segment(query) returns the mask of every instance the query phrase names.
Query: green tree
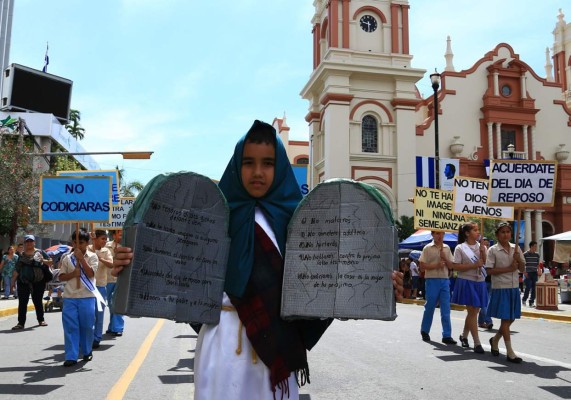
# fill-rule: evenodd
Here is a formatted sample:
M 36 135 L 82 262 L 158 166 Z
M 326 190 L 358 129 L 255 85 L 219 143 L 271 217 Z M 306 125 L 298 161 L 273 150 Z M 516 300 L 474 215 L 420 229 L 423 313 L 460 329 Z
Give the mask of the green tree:
M 395 222 L 398 232 L 399 242 L 404 240 L 410 236 L 411 234 L 415 232 L 414 225 L 414 218 L 409 216 L 401 215 L 399 220 Z
M 37 224 L 38 218 L 39 184 L 40 176 L 33 171 L 33 161 L 26 153 L 32 152 L 33 146 L 28 140 L 24 140 L 23 135 L 15 131 L 16 135 L 0 135 L 0 188 L 0 234 L 8 234 L 11 244 L 15 241 L 19 229 L 40 233 L 43 227 Z
M 136 197 L 139 192 L 143 190 L 144 186 L 140 181 L 134 180 L 136 181 L 131 181 L 124 183 L 126 184 L 121 185 L 120 194 L 121 197 Z
M 81 115 L 80 111 L 74 109 L 70 109 L 70 116 L 69 118 L 70 122 L 64 126 L 68 131 L 75 139 L 80 140 L 84 139 L 85 129 L 80 125 Z

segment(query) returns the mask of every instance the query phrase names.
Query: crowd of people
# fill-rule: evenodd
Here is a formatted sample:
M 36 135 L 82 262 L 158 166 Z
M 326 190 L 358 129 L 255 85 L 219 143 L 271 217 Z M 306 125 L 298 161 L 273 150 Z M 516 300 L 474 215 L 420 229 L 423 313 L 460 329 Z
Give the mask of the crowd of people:
M 314 346 L 331 323 L 331 319 L 288 321 L 279 318 L 287 225 L 302 197 L 283 145 L 272 125 L 256 120 L 248 132 L 238 143 L 219 184 L 230 208 L 229 233 L 231 241 L 220 320 L 217 325 L 203 325 L 198 336 L 194 368 L 195 399 L 244 399 L 299 398 L 298 386 L 310 382 L 307 352 Z M 462 226 L 459 233 L 459 243 L 454 252 L 444 242 L 442 232 L 432 232 L 433 242 L 424 247 L 418 263 L 411 260 L 401 263 L 402 274 L 393 273 L 392 281 L 397 301 L 404 289 L 411 297 L 424 296 L 426 301 L 421 327 L 422 340 L 429 341 L 434 311 L 439 306 L 442 326 L 442 343 L 455 346 L 450 320 L 450 301 L 465 305 L 467 309 L 464 327 L 459 339 L 463 347 L 469 347 L 469 336 L 473 340 L 475 353 L 484 353 L 477 330 L 479 310 L 486 308 L 486 316 L 501 319 L 500 329 L 490 340 L 492 355 L 499 355 L 498 343 L 502 338 L 507 350 L 507 360 L 514 363 L 522 362 L 511 347 L 510 326 L 521 314 L 518 271 L 523 272 L 526 261 L 519 247 L 509 242 L 512 233 L 510 223 L 502 222 L 496 228 L 497 243 L 489 248 L 480 242 L 478 224 L 470 223 Z M 84 361 L 90 361 L 102 335 L 102 305 L 113 300 L 114 278 L 129 266 L 134 256 L 131 249 L 120 246 L 120 232 L 116 231 L 113 241 L 105 243 L 106 233 L 81 230 L 72 234 L 73 249 L 60 260 L 58 277 L 64 283 L 62 318 L 65 344 L 65 367 L 75 365 L 81 353 Z M 19 330 L 25 327 L 27 303 L 31 292 L 40 326 L 46 326 L 41 300 L 45 289 L 45 280 L 40 283 L 28 271 L 50 262 L 34 245 L 34 236 L 25 237 L 25 247 L 16 262 L 10 285 L 17 283 L 19 303 L 18 324 L 12 329 Z M 122 336 L 123 324 L 118 315 L 111 315 L 107 333 Z M 450 290 L 450 270 L 457 272 L 454 290 Z M 486 278 L 490 276 L 491 290 L 487 289 Z M 424 273 L 424 286 L 419 284 Z
M 499 356 L 498 342 L 503 339 L 506 350 L 506 360 L 513 363 L 521 363 L 522 359 L 515 354 L 511 343 L 510 328 L 514 321 L 520 318 L 522 306 L 534 307 L 538 278 L 566 272 L 564 264 L 562 271 L 551 271 L 543 265 L 537 252 L 537 244 L 534 240 L 529 243 L 529 250 L 524 252 L 510 240 L 512 236 L 512 228 L 510 223 L 503 221 L 497 224 L 495 231 L 496 243 L 491 246 L 487 238 L 481 236 L 478 223 L 471 222 L 461 225 L 458 234 L 458 243 L 453 252 L 443 240 L 444 232 L 432 231 L 433 240 L 423 248 L 417 264 L 411 257 L 400 260 L 399 268 L 403 275 L 404 297 L 416 299 L 417 295 L 426 300 L 420 331 L 422 340 L 429 343 L 434 311 L 439 307 L 442 330 L 442 343 L 455 346 L 458 342 L 452 337 L 450 317 L 451 303 L 466 306 L 466 315 L 462 332 L 458 337 L 462 348 L 470 348 L 470 336 L 473 342 L 473 352 L 480 354 L 485 353 L 479 335 L 479 327 L 491 331 L 493 327 L 493 317 L 501 321 L 496 334 L 489 339 L 492 355 Z
M 17 331 L 25 329 L 27 318 L 27 309 L 30 296 L 34 305 L 37 320 L 40 327 L 48 326 L 44 316 L 45 311 L 43 301 L 51 298 L 48 289 L 48 296 L 44 297 L 48 282 L 59 281 L 64 289 L 57 295 L 63 297 L 62 314 L 62 322 L 64 333 L 65 355 L 64 366 L 68 367 L 76 364 L 81 352 L 84 361 L 89 361 L 93 358 L 92 349 L 97 349 L 102 336 L 104 311 L 111 303 L 116 280 L 113 274 L 113 255 L 121 240 L 122 230 L 112 231 L 113 239 L 108 241 L 107 231 L 98 230 L 91 234 L 86 230 L 81 228 L 70 237 L 73 247 L 55 263 L 44 250 L 36 248 L 34 235 L 25 235 L 23 244 L 18 245 L 18 251 L 11 245 L 0 263 L 3 284 L 2 299 L 8 299 L 11 294 L 18 302 L 18 323 L 11 329 Z M 124 325 L 123 316 L 110 313 L 110 320 L 106 333 L 116 337 L 122 336 Z

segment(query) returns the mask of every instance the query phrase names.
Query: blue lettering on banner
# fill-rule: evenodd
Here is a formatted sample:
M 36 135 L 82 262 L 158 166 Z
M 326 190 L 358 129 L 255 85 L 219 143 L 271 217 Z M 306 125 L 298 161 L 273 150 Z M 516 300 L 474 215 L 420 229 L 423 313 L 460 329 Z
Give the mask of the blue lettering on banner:
M 301 193 L 305 196 L 309 193 L 309 186 L 307 182 L 308 165 L 303 164 L 305 165 L 292 165 L 293 172 L 300 189 Z
M 89 222 L 109 222 L 111 215 L 111 178 L 107 176 L 75 177 L 42 177 L 41 184 L 39 222 L 43 223 L 54 222 L 82 221 Z
M 112 181 L 111 190 L 111 200 L 113 205 L 119 204 L 120 200 L 119 186 L 118 181 L 118 175 L 117 170 L 96 170 L 86 171 L 80 170 L 82 171 L 58 171 L 57 174 L 59 176 L 80 177 L 81 176 L 106 176 L 111 177 Z

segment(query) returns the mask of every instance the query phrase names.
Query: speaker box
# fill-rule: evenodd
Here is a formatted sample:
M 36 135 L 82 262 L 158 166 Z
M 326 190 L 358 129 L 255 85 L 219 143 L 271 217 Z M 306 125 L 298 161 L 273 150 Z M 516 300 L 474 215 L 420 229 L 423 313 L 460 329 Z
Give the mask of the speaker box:
M 67 79 L 17 64 L 11 64 L 4 72 L 1 105 L 1 109 L 5 111 L 26 111 L 46 113 L 51 113 L 63 123 L 68 122 L 70 106 L 72 86 L 73 82 Z

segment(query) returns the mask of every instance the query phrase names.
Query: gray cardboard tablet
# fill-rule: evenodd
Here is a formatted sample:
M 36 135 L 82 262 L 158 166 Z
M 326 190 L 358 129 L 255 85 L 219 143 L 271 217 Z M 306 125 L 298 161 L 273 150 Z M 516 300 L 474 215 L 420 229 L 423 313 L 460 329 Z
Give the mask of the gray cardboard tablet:
M 392 273 L 398 263 L 398 237 L 389 203 L 379 191 L 372 186 L 350 180 L 336 179 L 319 184 L 310 192 L 297 208 L 288 227 L 282 296 L 281 317 L 288 319 L 311 318 L 336 318 L 393 320 L 396 316 L 396 306 L 392 282 Z
M 194 173 L 186 172 L 155 177 L 138 196 L 126 220 L 123 237 L 123 244 L 133 249 L 134 257 L 130 266 L 119 275 L 113 301 L 113 312 L 132 316 L 165 318 L 177 321 L 216 324 L 219 319 L 230 240 L 227 235 L 229 210 L 219 187 L 208 178 Z

